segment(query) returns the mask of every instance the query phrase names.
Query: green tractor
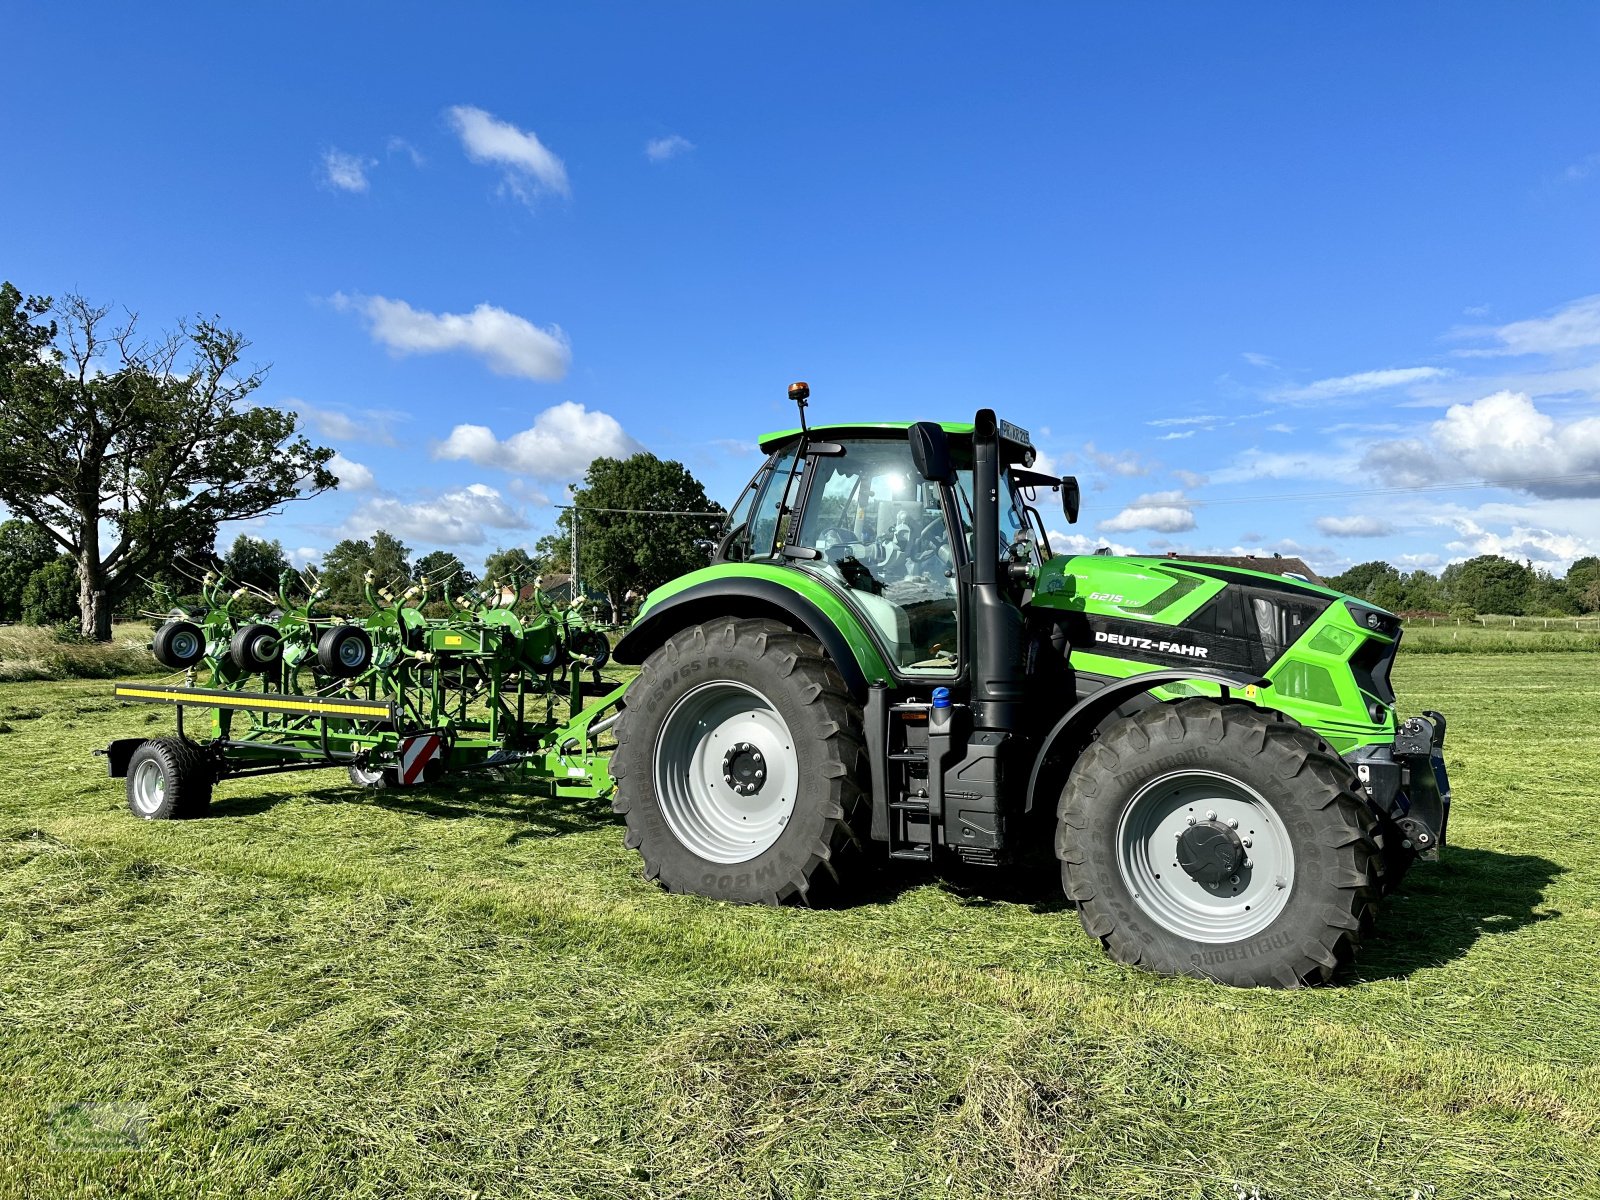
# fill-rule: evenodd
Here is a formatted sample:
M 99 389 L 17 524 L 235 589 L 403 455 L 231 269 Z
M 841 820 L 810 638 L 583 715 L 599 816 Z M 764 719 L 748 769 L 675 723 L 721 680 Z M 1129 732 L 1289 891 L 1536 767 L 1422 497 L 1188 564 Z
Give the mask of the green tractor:
M 1036 472 L 1029 435 L 982 409 L 971 423 L 806 423 L 807 385 L 793 385 L 801 427 L 762 438 L 767 459 L 735 506 L 712 563 L 653 592 L 613 657 L 642 667 L 615 725 L 614 802 L 649 876 L 671 890 L 742 902 L 818 902 L 880 856 L 925 864 L 1015 867 L 1053 855 L 1084 928 L 1122 962 L 1239 985 L 1293 987 L 1327 980 L 1369 930 L 1378 902 L 1418 857 L 1435 857 L 1444 840 L 1451 796 L 1442 760 L 1445 720 L 1436 712 L 1398 719 L 1389 674 L 1402 631 L 1392 613 L 1294 578 L 1173 559 L 1052 555 L 1038 501 L 1057 493 L 1067 522 L 1077 519 L 1078 483 Z

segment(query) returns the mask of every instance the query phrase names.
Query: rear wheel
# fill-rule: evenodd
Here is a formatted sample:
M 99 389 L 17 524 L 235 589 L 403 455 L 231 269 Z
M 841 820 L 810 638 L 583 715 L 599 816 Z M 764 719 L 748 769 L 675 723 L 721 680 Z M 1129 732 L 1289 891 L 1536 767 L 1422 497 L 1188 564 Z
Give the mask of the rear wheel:
M 267 671 L 281 660 L 283 652 L 282 637 L 275 627 L 265 624 L 247 624 L 239 629 L 230 640 L 228 654 L 233 663 L 248 675 Z
M 129 758 L 126 776 L 128 806 L 135 816 L 148 820 L 166 820 L 202 816 L 209 809 L 214 781 L 210 765 L 201 749 L 193 743 L 175 738 L 150 740 L 137 747 Z
M 370 638 L 362 628 L 350 624 L 330 627 L 318 638 L 317 651 L 318 665 L 324 673 L 336 678 L 350 678 L 361 674 L 372 664 L 373 647 Z
M 614 809 L 626 817 L 628 845 L 643 855 L 646 875 L 671 890 L 743 902 L 814 902 L 838 885 L 863 846 L 870 813 L 864 786 L 866 761 L 860 715 L 840 676 L 817 642 L 774 621 L 722 619 L 681 631 L 646 661 L 617 722 L 612 772 L 617 782 Z
M 174 620 L 164 623 L 153 636 L 152 650 L 155 658 L 163 665 L 175 670 L 185 670 L 198 664 L 205 657 L 206 641 L 200 628 L 187 620 Z
M 1115 724 L 1090 746 L 1072 770 L 1058 808 L 1057 844 L 1064 889 L 1077 904 L 1083 925 L 1118 960 L 1164 974 L 1194 975 L 1241 986 L 1293 987 L 1324 981 L 1353 954 L 1373 914 L 1381 868 L 1371 815 L 1360 798 L 1354 773 L 1314 732 L 1248 705 L 1193 699 L 1149 708 Z

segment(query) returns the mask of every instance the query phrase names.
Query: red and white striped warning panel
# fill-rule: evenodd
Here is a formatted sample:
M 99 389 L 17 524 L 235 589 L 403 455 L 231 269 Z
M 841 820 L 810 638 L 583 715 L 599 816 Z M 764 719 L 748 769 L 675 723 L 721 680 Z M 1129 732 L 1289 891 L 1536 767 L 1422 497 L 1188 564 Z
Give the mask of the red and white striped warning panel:
M 411 785 L 420 781 L 428 764 L 439 758 L 442 752 L 442 740 L 437 734 L 423 734 L 404 739 L 399 748 L 400 765 L 399 772 L 400 782 L 404 785 Z

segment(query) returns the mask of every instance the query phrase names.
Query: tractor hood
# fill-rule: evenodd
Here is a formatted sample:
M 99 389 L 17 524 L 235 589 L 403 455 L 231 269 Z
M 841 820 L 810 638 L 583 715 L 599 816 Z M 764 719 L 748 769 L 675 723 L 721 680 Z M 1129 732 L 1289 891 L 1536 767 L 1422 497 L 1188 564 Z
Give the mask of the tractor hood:
M 1165 623 L 1181 622 L 1231 583 L 1292 596 L 1301 595 L 1321 609 L 1341 594 L 1301 580 L 1241 568 L 1169 558 L 1080 555 L 1054 557 L 1041 566 L 1031 603 L 1035 607 Z

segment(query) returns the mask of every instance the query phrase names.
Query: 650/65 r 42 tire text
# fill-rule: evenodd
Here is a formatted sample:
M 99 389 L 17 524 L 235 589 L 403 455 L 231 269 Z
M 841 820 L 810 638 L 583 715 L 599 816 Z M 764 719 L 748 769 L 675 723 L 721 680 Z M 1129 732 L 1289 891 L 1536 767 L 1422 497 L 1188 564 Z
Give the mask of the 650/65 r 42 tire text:
M 729 618 L 681 630 L 646 660 L 616 725 L 612 773 L 618 784 L 613 807 L 627 819 L 627 844 L 642 853 L 646 874 L 670 890 L 741 902 L 819 902 L 860 855 L 871 813 L 865 790 L 866 762 L 860 714 L 838 672 L 816 641 L 772 620 Z
M 1158 973 L 1194 975 L 1240 986 L 1296 987 L 1327 980 L 1338 965 L 1351 958 L 1375 911 L 1381 867 L 1371 814 L 1358 794 L 1355 774 L 1318 735 L 1300 725 L 1246 704 L 1190 699 L 1144 709 L 1104 731 L 1075 764 L 1059 802 L 1056 846 L 1064 887 L 1084 926 L 1117 959 Z

